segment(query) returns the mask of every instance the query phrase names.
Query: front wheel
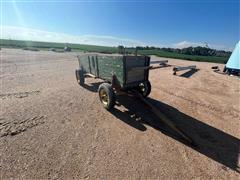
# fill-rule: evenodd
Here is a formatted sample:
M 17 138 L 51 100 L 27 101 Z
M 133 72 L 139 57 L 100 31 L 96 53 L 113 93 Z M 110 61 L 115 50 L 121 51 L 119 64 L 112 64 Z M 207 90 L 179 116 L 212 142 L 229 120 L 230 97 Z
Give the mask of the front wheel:
M 115 95 L 113 89 L 110 84 L 106 83 L 103 83 L 99 86 L 98 91 L 100 100 L 103 105 L 105 109 L 110 110 L 114 107 L 115 103 Z
M 148 80 L 147 82 L 140 83 L 137 89 L 142 95 L 144 97 L 146 97 L 150 94 L 151 90 L 151 84 Z

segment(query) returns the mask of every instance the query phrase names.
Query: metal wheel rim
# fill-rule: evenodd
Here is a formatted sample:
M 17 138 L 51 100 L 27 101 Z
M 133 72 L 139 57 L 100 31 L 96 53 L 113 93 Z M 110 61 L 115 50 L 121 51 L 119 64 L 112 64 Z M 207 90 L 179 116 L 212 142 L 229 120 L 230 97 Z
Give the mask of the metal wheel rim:
M 104 89 L 101 89 L 99 95 L 100 95 L 100 99 L 101 101 L 104 105 L 108 105 L 109 99 L 107 93 Z
M 145 91 L 145 86 L 142 82 L 139 86 L 141 91 L 144 93 Z

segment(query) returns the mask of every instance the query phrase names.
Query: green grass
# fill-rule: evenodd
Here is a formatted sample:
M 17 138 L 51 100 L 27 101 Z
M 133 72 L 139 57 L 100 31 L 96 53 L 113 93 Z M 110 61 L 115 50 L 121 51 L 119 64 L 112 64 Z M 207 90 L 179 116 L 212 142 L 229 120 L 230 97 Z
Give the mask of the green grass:
M 28 48 L 26 47 L 38 48 L 44 50 L 48 50 L 49 48 L 62 49 L 65 47 L 66 43 L 59 43 L 45 42 L 29 41 L 11 40 L 1 39 L 0 42 L 0 46 L 4 47 L 15 48 Z M 112 53 L 117 53 L 118 50 L 117 47 L 111 47 L 101 46 L 89 45 L 71 44 L 66 44 L 74 51 L 82 51 L 93 52 Z
M 176 53 L 172 52 L 168 52 L 157 50 L 142 50 L 138 52 L 140 53 L 139 54 L 151 55 L 155 55 L 161 57 L 173 58 L 178 59 L 183 59 L 193 61 L 206 62 L 221 63 L 225 64 L 228 59 L 228 57 L 224 57 L 210 56 L 205 56 L 189 55 Z
M 193 61 L 207 62 L 220 63 L 225 63 L 228 59 L 228 57 L 207 56 L 186 55 L 177 53 L 164 51 L 160 50 L 139 50 L 138 53 L 142 55 L 155 55 L 161 57 L 174 58 L 179 59 L 183 59 Z M 49 48 L 54 48 L 57 50 L 63 50 L 66 44 L 64 43 L 41 42 L 32 41 L 28 41 L 12 40 L 0 39 L 0 46 L 2 47 L 15 48 L 37 48 L 41 50 L 49 50 Z M 119 52 L 117 47 L 113 47 L 101 46 L 90 45 L 72 44 L 71 43 L 67 45 L 73 50 L 71 51 L 95 52 L 104 53 L 115 53 Z M 126 50 L 129 53 L 134 53 L 134 49 L 130 48 Z

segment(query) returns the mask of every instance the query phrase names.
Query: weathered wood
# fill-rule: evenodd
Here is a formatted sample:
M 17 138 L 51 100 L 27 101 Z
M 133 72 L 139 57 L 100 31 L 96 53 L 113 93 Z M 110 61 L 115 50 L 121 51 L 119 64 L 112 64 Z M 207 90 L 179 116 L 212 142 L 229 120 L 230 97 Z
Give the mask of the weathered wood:
M 168 67 L 172 66 L 167 64 L 163 66 L 152 66 L 149 70 L 159 69 L 162 68 Z
M 85 77 L 89 77 L 96 78 L 98 77 L 94 75 L 89 73 L 84 74 Z
M 192 70 L 196 69 L 196 65 L 191 65 L 193 66 L 182 66 L 184 67 L 180 66 L 177 66 L 173 68 L 174 73 L 172 74 L 175 75 L 176 75 L 176 72 L 190 69 Z
M 136 81 L 144 80 L 144 71 L 127 71 L 127 81 L 125 82 L 129 83 L 138 82 Z
M 126 84 L 131 83 L 132 83 L 140 81 L 144 81 L 146 76 L 148 75 L 149 68 L 145 69 L 146 66 L 148 67 L 149 65 L 150 64 L 146 65 L 146 61 L 148 61 L 146 57 L 147 56 L 126 56 L 126 60 L 125 58 L 126 64 L 125 62 L 126 66 Z M 140 68 L 143 67 L 143 69 L 141 70 L 134 70 L 134 68 L 138 69 Z
M 123 57 L 121 56 L 98 56 L 98 63 L 99 77 L 111 81 L 113 73 L 114 74 L 115 74 L 117 78 L 121 85 L 123 85 L 124 82 L 123 79 L 124 74 L 123 69 Z
M 173 68 L 173 71 L 179 71 L 191 69 L 196 69 L 196 65 L 191 65 L 193 66 L 188 66 L 180 67 L 182 66 L 177 66 Z
M 129 68 L 129 71 L 140 71 L 150 69 L 153 67 L 151 66 L 145 66 L 141 67 L 137 67 Z
M 155 64 L 164 65 L 168 63 L 168 60 L 162 60 L 158 61 L 151 61 L 150 65 L 151 64 Z
M 155 115 L 171 128 L 184 138 L 187 142 L 191 144 L 193 143 L 192 139 L 191 139 L 179 129 L 177 128 L 175 124 L 162 113 L 160 112 L 158 108 L 157 108 L 149 102 L 148 103 L 147 99 L 142 96 L 138 91 L 134 90 L 133 91 L 137 97 L 141 99 L 150 109 Z
M 83 54 L 85 55 L 78 56 L 79 63 L 81 68 L 83 69 L 85 74 L 88 73 L 100 78 L 108 81 L 111 82 L 113 74 L 114 75 L 115 75 L 117 79 L 121 86 L 121 87 L 130 85 L 128 83 L 142 82 L 147 80 L 148 78 L 148 72 L 150 68 L 149 63 L 150 59 L 148 57 L 144 56 L 137 56 L 109 55 L 101 55 L 87 54 Z

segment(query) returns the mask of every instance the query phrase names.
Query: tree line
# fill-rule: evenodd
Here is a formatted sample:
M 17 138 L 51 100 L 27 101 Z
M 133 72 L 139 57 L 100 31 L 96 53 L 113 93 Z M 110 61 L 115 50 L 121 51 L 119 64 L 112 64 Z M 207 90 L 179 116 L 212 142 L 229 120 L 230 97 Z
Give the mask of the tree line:
M 206 56 L 212 56 L 225 57 L 229 57 L 231 54 L 231 52 L 229 51 L 220 50 L 212 49 L 208 47 L 203 47 L 199 46 L 195 47 L 189 47 L 180 49 L 178 48 L 161 48 L 152 46 L 148 46 L 142 47 L 144 46 L 137 46 L 136 48 L 130 47 L 132 48 L 124 48 L 124 46 L 118 46 L 118 51 L 121 55 L 122 54 L 126 52 L 130 52 L 128 51 L 134 52 L 137 50 L 153 50 L 160 51 L 171 52 L 181 54 L 191 55 Z

